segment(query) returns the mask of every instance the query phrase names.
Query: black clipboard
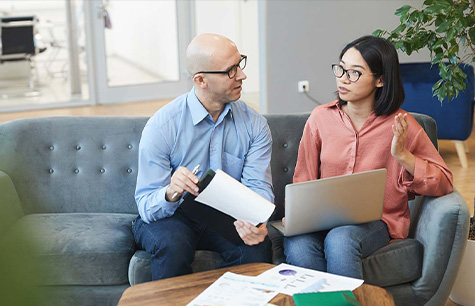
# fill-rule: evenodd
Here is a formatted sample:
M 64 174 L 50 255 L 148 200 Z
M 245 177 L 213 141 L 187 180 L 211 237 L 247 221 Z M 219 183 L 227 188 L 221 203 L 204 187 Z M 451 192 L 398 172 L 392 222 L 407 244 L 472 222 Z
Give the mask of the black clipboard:
M 202 203 L 195 201 L 195 195 L 188 193 L 183 197 L 183 201 L 178 208 L 179 212 L 197 223 L 208 227 L 235 245 L 242 243 L 243 241 L 240 237 L 234 225 L 236 219 L 231 216 Z M 199 192 L 205 189 L 214 177 L 216 173 L 210 169 L 201 177 L 197 185 L 199 188 Z

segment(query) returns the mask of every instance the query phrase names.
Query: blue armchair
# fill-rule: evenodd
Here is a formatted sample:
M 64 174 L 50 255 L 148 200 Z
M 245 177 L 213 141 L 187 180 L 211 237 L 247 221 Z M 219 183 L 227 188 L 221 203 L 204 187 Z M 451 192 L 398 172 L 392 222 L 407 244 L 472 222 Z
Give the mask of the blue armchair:
M 474 71 L 473 67 L 469 65 L 460 65 L 463 72 L 467 74 L 466 87 L 465 91 L 460 93 L 456 99 L 450 102 L 444 100 L 442 104 L 438 101 L 436 97 L 432 97 L 432 86 L 440 79 L 437 65 L 431 68 L 431 63 L 407 63 L 399 65 L 406 95 L 406 98 L 402 108 L 408 111 L 426 114 L 435 119 L 437 123 L 438 133 L 438 139 L 444 139 L 454 141 L 462 167 L 467 168 L 466 147 L 464 142 L 470 135 L 473 127 L 474 111 L 474 94 L 475 90 Z

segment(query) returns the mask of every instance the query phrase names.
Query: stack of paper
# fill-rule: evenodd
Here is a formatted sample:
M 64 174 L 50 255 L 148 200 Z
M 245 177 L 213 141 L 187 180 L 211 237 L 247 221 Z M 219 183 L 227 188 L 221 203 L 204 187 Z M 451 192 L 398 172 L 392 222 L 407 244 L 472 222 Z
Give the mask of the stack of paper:
M 240 275 L 235 273 L 227 272 L 216 281 L 196 298 L 187 305 L 190 306 L 206 306 L 210 305 L 231 306 L 261 306 L 265 305 L 279 293 L 278 289 L 275 285 L 262 283 L 255 279 L 257 277 Z
M 263 273 L 256 277 L 259 281 L 270 284 L 276 285 L 280 287 L 280 292 L 288 295 L 292 295 L 297 293 L 318 292 L 340 291 L 347 290 L 351 291 L 360 286 L 363 282 L 363 280 L 346 277 L 294 266 L 287 264 L 281 264 Z
M 312 292 L 352 291 L 362 284 L 363 280 L 345 277 L 298 267 L 286 264 L 281 264 L 257 276 L 246 276 L 227 272 L 191 302 L 187 306 L 219 305 L 224 306 L 235 306 L 239 305 L 250 306 L 258 306 L 265 305 L 279 293 L 290 295 L 294 295 L 295 300 L 299 299 L 301 303 L 313 298 L 322 299 L 329 298 L 329 295 L 310 296 L 301 294 Z M 330 298 L 342 298 L 350 305 L 359 305 L 352 294 L 344 295 L 340 292 L 330 295 Z

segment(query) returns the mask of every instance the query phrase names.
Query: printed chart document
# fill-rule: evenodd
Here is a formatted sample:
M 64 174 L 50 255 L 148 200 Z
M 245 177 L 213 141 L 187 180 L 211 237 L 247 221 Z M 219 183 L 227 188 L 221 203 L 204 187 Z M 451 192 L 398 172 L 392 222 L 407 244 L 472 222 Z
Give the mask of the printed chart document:
M 227 272 L 186 306 L 206 306 L 210 305 L 229 306 L 258 306 L 265 305 L 279 293 L 278 289 L 275 285 L 262 283 L 258 281 L 256 277 L 241 275 L 229 272 Z
M 268 284 L 273 284 L 281 288 L 280 293 L 291 295 L 298 293 L 323 292 L 353 290 L 363 284 L 363 280 L 341 276 L 299 267 L 287 264 L 281 264 L 257 276 L 256 277 L 258 281 Z
M 201 202 L 227 214 L 238 220 L 246 221 L 254 225 L 268 221 L 276 206 L 221 170 L 217 170 L 216 174 L 206 188 L 196 197 L 195 201 Z

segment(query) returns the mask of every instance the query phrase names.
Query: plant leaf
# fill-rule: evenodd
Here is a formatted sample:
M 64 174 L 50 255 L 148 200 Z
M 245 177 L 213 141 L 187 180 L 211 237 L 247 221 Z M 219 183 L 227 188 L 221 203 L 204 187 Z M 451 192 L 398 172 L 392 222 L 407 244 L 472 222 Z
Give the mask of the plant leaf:
M 455 35 L 457 31 L 457 29 L 453 27 L 451 28 L 447 31 L 447 36 L 446 36 L 448 41 L 452 41 L 450 40 L 454 39 Z
M 404 24 L 401 24 L 395 29 L 391 32 L 393 34 L 400 33 L 406 29 L 406 24 L 402 23 Z
M 372 33 L 372 36 L 378 37 L 382 37 L 383 35 L 387 33 L 385 30 L 378 29 L 376 30 Z
M 437 27 L 436 30 L 437 33 L 441 33 L 445 32 L 449 29 L 452 24 L 452 21 L 454 20 L 449 19 L 444 22 Z
M 434 45 L 432 46 L 432 50 L 438 49 L 438 48 L 444 44 L 444 40 L 442 39 L 438 39 Z
M 442 79 L 441 79 L 435 83 L 432 87 L 432 91 L 434 91 L 439 88 L 444 80 Z
M 473 28 L 470 28 L 468 32 L 470 39 L 472 42 L 472 44 L 475 43 L 475 27 L 471 27 Z
M 404 14 L 408 14 L 407 13 L 411 8 L 411 6 L 409 5 L 405 5 L 396 10 L 395 15 L 400 16 Z

